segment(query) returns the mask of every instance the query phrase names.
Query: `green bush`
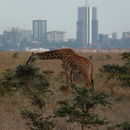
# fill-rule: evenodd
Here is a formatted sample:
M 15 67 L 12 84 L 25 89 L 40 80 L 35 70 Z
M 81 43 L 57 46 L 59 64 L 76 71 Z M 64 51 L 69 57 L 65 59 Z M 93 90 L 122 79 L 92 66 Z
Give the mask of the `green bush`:
M 36 67 L 32 65 L 18 65 L 16 68 L 16 76 L 21 77 L 26 77 L 24 78 L 33 77 L 39 72 L 39 68 Z
M 129 67 L 125 65 L 121 66 L 113 64 L 114 65 L 106 64 L 108 65 L 103 65 L 101 69 L 100 67 L 100 73 L 101 71 L 104 75 L 104 72 L 107 76 L 107 80 L 115 78 L 118 80 L 120 80 L 123 84 L 124 85 L 129 86 L 130 88 L 130 77 L 129 73 L 130 71 L 130 67 Z
M 121 81 L 121 82 L 123 86 L 127 86 L 130 87 L 130 52 L 125 52 L 121 54 L 121 57 L 124 63 L 123 65 L 117 65 L 113 64 L 113 65 L 108 64 L 101 67 L 103 68 L 100 68 L 100 71 L 103 73 L 107 74 L 107 80 L 114 78 L 115 78 L 120 81 Z
M 16 78 L 15 76 L 15 72 L 12 70 L 9 69 L 7 70 L 3 73 L 2 74 L 1 78 L 0 79 L 0 96 L 4 96 L 6 94 L 13 94 L 16 90 L 17 92 L 17 90 L 19 87 L 19 82 Z
M 121 54 L 122 59 L 126 59 L 128 62 L 130 59 L 130 52 L 125 52 Z
M 130 130 L 130 121 L 125 121 L 125 122 L 118 124 L 117 124 L 114 126 L 108 127 L 108 129 L 106 130 L 116 130 L 114 129 L 123 130 Z
M 23 118 L 27 120 L 27 123 L 25 125 L 31 130 L 53 130 L 54 126 L 55 128 L 55 123 L 54 122 L 51 118 L 51 116 L 45 117 L 41 116 L 43 115 L 36 112 L 34 112 L 27 110 L 23 110 L 21 113 Z

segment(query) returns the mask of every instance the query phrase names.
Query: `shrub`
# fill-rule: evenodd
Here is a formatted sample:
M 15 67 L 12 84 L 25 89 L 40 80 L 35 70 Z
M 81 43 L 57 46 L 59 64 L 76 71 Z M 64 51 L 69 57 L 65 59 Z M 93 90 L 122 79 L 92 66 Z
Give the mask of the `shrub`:
M 130 59 L 130 52 L 125 52 L 121 54 L 122 59 L 126 59 L 128 62 Z
M 16 76 L 21 77 L 25 77 L 26 78 L 35 76 L 38 72 L 39 70 L 39 68 L 35 67 L 32 65 L 18 65 L 16 68 Z
M 45 117 L 41 116 L 43 115 L 36 112 L 34 112 L 27 110 L 23 110 L 21 113 L 23 118 L 27 120 L 27 123 L 25 125 L 31 130 L 51 130 L 55 127 L 55 123 L 54 122 L 51 118 L 51 116 Z
M 117 124 L 114 126 L 108 127 L 108 129 L 106 130 L 116 130 L 114 129 L 123 130 L 130 130 L 130 121 L 125 121 L 125 122 L 118 124 Z
M 13 94 L 19 87 L 19 83 L 15 76 L 15 72 L 12 70 L 9 69 L 7 70 L 3 73 L 2 74 L 1 78 L 0 79 L 0 95 L 3 96 L 6 94 Z
M 126 85 L 130 87 L 130 78 L 129 71 L 130 73 L 130 68 L 125 65 L 123 66 L 121 66 L 113 64 L 114 65 L 106 64 L 108 65 L 103 65 L 101 69 L 100 67 L 100 71 L 103 73 L 106 73 L 107 75 L 107 80 L 114 78 L 116 78 L 116 79 L 121 81 L 124 85 Z
M 124 130 L 130 130 L 130 120 L 129 122 L 127 121 L 124 122 L 116 125 L 116 127 Z

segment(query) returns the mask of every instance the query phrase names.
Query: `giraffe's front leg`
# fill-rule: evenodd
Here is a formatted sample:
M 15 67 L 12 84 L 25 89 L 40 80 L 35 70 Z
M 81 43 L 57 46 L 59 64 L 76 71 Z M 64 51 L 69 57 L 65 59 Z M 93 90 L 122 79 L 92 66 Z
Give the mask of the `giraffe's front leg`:
M 67 84 L 69 82 L 69 78 L 68 73 L 65 69 L 66 82 Z
M 62 66 L 65 72 L 66 80 L 67 84 L 69 81 L 69 76 L 67 68 L 65 64 L 62 64 Z
M 70 81 L 72 84 L 73 81 L 73 77 L 72 79 L 73 75 L 73 73 L 74 72 L 70 71 Z

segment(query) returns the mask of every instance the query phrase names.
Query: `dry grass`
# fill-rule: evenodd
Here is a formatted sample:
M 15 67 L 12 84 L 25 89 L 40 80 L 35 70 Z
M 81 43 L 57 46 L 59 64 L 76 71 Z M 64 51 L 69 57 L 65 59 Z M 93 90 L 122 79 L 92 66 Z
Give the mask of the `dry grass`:
M 109 53 L 111 54 L 105 53 L 79 53 L 77 54 L 81 55 L 85 57 L 89 57 L 92 56 L 92 60 L 94 67 L 94 71 L 95 87 L 97 91 L 105 91 L 113 95 L 113 98 L 116 99 L 112 108 L 103 108 L 99 107 L 95 109 L 95 112 L 99 114 L 103 117 L 110 119 L 113 123 L 119 123 L 126 120 L 130 120 L 130 101 L 129 103 L 130 95 L 130 88 L 122 87 L 115 83 L 116 81 L 112 80 L 111 82 L 106 83 L 105 80 L 105 76 L 100 75 L 99 73 L 99 69 L 102 65 L 107 64 L 123 64 L 123 63 L 120 57 L 120 54 L 115 53 Z M 20 114 L 21 110 L 26 108 L 37 109 L 37 108 L 30 106 L 29 102 L 28 101 L 25 97 L 18 93 L 11 97 L 6 96 L 6 97 L 0 100 L 0 114 L 1 112 L 0 121 L 0 130 L 25 130 L 24 123 L 25 123 Z M 60 100 L 64 99 L 65 97 L 69 98 L 71 94 L 71 89 L 66 89 L 66 91 L 64 92 L 60 91 L 60 86 L 64 85 L 65 78 L 63 74 L 63 70 L 61 66 L 61 61 L 57 60 L 52 60 L 48 61 L 37 61 L 36 64 L 41 69 L 41 73 L 44 70 L 53 70 L 55 74 L 51 74 L 51 76 L 48 76 L 51 90 L 55 93 L 52 96 L 48 97 L 48 104 L 44 110 L 43 109 L 44 114 L 50 114 L 54 111 L 53 110 L 57 105 L 57 101 Z M 7 69 L 15 69 L 17 65 L 22 64 L 24 64 L 27 60 L 30 54 L 29 52 L 19 52 L 18 56 L 17 58 L 13 58 L 13 54 L 16 52 L 0 52 L 0 73 L 4 72 Z M 80 130 L 80 129 L 76 124 L 72 125 L 71 124 L 67 125 L 64 119 L 57 119 L 57 126 L 56 130 L 70 130 L 70 128 L 74 130 Z M 113 57 L 109 59 L 107 55 Z M 78 82 L 77 84 L 83 84 L 82 82 Z M 98 129 L 103 129 L 104 130 L 104 128 L 100 128 Z

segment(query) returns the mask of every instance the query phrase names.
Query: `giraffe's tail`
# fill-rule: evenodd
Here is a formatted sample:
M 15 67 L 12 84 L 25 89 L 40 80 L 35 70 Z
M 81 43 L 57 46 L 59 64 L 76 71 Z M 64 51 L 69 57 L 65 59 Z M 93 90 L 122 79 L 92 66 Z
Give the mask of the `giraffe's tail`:
M 91 79 L 92 90 L 93 88 L 94 90 L 94 79 Z
M 91 83 L 92 89 L 94 89 L 94 85 L 93 72 L 93 65 L 91 63 Z

